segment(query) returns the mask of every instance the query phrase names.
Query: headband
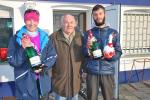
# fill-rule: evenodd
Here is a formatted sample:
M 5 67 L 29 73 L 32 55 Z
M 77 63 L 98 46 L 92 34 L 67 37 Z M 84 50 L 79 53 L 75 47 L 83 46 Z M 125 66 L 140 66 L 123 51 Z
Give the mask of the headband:
M 29 20 L 33 20 L 39 22 L 39 15 L 35 12 L 29 12 L 30 13 L 26 13 L 24 16 L 24 21 Z

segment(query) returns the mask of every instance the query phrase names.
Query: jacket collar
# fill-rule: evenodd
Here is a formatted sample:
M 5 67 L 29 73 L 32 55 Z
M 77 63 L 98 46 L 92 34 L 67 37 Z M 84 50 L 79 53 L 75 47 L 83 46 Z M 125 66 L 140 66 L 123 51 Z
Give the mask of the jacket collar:
M 109 29 L 109 26 L 106 26 L 102 28 L 100 28 L 96 26 L 93 28 L 95 30 L 106 31 Z
M 64 41 L 66 42 L 66 38 L 64 37 L 62 29 L 60 29 L 57 31 L 56 38 L 57 40 Z M 75 30 L 75 36 L 74 36 L 72 41 L 77 38 L 81 36 L 81 33 L 80 33 Z
M 59 29 L 56 33 L 56 39 L 62 41 L 66 41 L 65 37 L 64 37 L 62 29 Z
M 39 31 L 40 37 L 40 41 L 41 51 L 42 51 L 44 47 L 45 47 L 49 40 L 48 35 L 48 34 L 39 28 L 37 28 L 38 33 Z M 16 34 L 17 37 L 16 40 L 20 46 L 21 44 L 22 46 L 21 41 L 21 40 L 23 36 L 23 34 L 27 32 L 26 26 L 23 26 Z

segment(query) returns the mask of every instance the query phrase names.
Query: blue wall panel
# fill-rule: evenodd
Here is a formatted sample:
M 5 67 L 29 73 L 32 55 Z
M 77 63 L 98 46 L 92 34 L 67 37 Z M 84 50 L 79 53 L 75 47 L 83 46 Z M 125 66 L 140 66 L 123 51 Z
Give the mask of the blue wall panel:
M 142 74 L 144 71 L 143 79 L 144 80 L 150 80 L 150 69 L 146 69 L 143 71 L 144 70 L 136 70 L 132 71 L 132 72 L 130 80 L 129 79 L 131 71 L 125 71 L 119 72 L 119 82 L 120 84 L 124 83 L 128 83 L 128 79 L 130 83 L 132 83 L 142 81 Z
M 105 4 L 115 4 L 113 3 L 117 4 L 128 5 L 137 5 L 150 6 L 150 0 L 38 0 L 41 1 L 53 1 L 66 2 L 70 2 L 83 3 L 95 3 L 100 4 L 98 3 Z

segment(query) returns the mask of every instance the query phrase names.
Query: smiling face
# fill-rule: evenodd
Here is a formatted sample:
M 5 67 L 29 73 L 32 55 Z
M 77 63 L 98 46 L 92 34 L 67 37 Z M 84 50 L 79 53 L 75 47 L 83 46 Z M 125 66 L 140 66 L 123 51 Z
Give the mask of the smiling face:
M 67 14 L 69 15 L 65 15 L 62 19 L 62 24 L 61 22 L 63 30 L 66 34 L 70 35 L 71 34 L 75 31 L 75 28 L 77 24 L 75 20 L 74 16 Z
M 26 27 L 28 31 L 32 32 L 36 31 L 36 30 L 38 26 L 39 22 L 31 19 L 29 20 L 25 20 Z
M 40 15 L 38 11 L 37 10 L 29 9 L 25 11 L 24 16 L 24 21 L 26 25 L 27 30 L 31 32 L 37 31 L 36 30 L 39 23 L 39 17 Z
M 99 9 L 93 12 L 93 18 L 96 25 L 97 26 L 101 26 L 105 24 L 105 13 L 103 9 L 99 8 Z

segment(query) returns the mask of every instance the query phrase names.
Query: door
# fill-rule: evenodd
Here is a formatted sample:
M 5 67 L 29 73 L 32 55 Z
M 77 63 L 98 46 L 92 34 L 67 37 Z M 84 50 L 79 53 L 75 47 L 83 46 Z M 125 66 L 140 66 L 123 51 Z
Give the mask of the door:
M 68 10 L 60 10 L 62 11 L 58 10 L 60 11 L 57 10 L 53 12 L 53 30 L 54 32 L 58 30 L 61 26 L 60 27 L 61 23 L 61 17 L 65 14 L 70 14 L 74 16 L 77 21 L 78 24 L 77 27 L 79 30 L 79 31 L 84 32 L 86 31 L 86 12 L 78 10 L 72 10 L 74 11 Z
M 110 26 L 111 28 L 116 29 L 120 34 L 120 28 L 121 24 L 120 26 L 121 12 L 120 14 L 121 5 L 110 5 L 112 6 L 107 6 L 106 9 L 106 24 Z M 119 90 L 118 81 L 119 67 L 119 60 L 117 65 L 116 66 L 118 67 L 115 67 L 115 76 L 114 74 L 115 79 L 115 83 L 114 94 L 114 98 L 117 98 L 115 99 L 119 98 Z

